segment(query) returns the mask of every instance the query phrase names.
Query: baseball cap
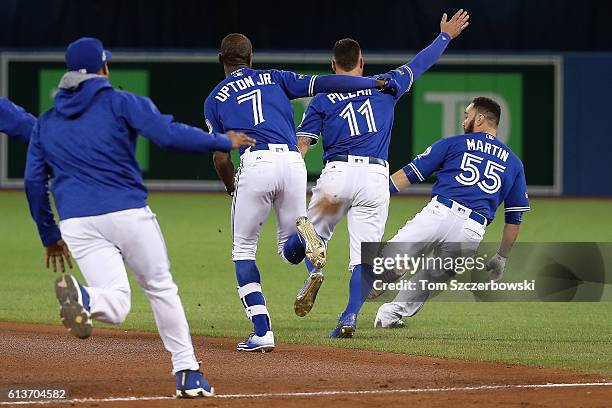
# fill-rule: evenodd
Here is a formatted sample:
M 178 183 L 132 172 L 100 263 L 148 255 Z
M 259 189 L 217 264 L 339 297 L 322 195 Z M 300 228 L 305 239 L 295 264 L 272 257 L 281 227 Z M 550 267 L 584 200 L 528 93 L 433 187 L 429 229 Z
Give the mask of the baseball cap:
M 87 37 L 83 37 L 69 44 L 65 56 L 66 64 L 69 71 L 78 71 L 84 73 L 95 73 L 103 66 L 105 62 L 111 59 L 111 53 L 103 48 L 103 44 L 99 39 Z

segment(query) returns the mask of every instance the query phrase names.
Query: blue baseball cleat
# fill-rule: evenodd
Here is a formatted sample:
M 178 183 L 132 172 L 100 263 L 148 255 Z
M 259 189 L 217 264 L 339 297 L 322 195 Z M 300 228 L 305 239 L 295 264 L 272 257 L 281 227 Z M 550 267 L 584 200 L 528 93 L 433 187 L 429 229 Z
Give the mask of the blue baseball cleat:
M 257 336 L 256 334 L 252 333 L 246 341 L 242 342 L 237 345 L 237 351 L 256 352 L 270 352 L 274 350 L 275 345 L 274 340 L 274 336 L 272 331 L 268 331 L 264 336 Z
M 345 316 L 340 318 L 338 323 L 335 329 L 330 333 L 329 338 L 352 338 L 354 333 L 356 329 L 356 325 L 357 315 L 354 313 L 350 313 Z
M 180 398 L 214 397 L 214 389 L 207 381 L 199 370 L 182 370 L 175 373 L 176 381 L 176 396 Z
M 56 296 L 60 305 L 60 314 L 61 320 L 65 327 L 69 329 L 70 333 L 75 336 L 82 339 L 88 338 L 91 334 L 93 330 L 89 303 L 89 295 L 86 290 L 77 280 L 74 276 L 65 273 L 55 280 L 55 288 Z

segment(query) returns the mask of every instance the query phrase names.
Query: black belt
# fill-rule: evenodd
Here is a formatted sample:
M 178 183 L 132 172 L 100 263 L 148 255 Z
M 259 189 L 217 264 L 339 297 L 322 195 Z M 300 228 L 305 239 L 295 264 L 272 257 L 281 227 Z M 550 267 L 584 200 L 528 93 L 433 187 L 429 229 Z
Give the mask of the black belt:
M 254 146 L 250 147 L 250 152 L 264 150 L 275 151 L 279 152 L 284 150 L 283 148 L 279 147 L 271 147 L 267 144 L 259 144 Z M 289 150 L 295 152 L 299 152 L 299 150 L 296 146 L 288 144 L 286 144 Z M 249 149 L 248 147 L 247 150 Z
M 488 225 L 488 221 L 485 216 L 472 210 L 470 213 L 469 218 L 483 225 Z M 436 201 L 446 206 L 447 207 L 452 209 L 454 201 L 445 197 L 440 196 L 436 196 Z
M 339 155 L 334 155 L 330 157 L 325 160 L 325 165 L 329 162 L 337 161 L 342 162 L 349 162 L 349 156 L 347 155 L 337 154 Z M 387 167 L 387 161 L 384 160 L 379 158 L 373 157 L 367 157 L 368 162 L 370 164 L 377 164 L 382 166 Z M 366 159 L 366 157 L 363 157 L 363 159 Z M 353 156 L 356 157 L 358 156 Z

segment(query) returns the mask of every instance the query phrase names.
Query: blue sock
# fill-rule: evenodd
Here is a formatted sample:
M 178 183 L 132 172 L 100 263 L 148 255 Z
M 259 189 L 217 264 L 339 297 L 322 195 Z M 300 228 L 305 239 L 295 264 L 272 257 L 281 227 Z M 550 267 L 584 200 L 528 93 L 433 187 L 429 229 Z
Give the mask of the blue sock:
M 79 283 L 79 288 L 82 296 L 83 306 L 85 309 L 89 311 L 90 309 L 90 299 L 89 295 L 87 291 L 83 285 Z
M 293 264 L 298 264 L 304 259 L 305 255 L 305 246 L 300 237 L 298 233 L 293 233 L 286 242 L 283 248 L 283 255 L 287 261 Z
M 346 308 L 341 317 L 342 318 L 351 313 L 358 314 L 366 299 L 372 287 L 374 280 L 373 268 L 367 264 L 361 264 L 354 267 L 352 273 L 349 285 L 349 300 Z
M 252 260 L 242 260 L 240 261 L 235 261 L 236 277 L 237 277 L 238 285 L 241 287 L 253 282 L 260 283 L 260 274 L 255 262 Z M 256 315 L 251 318 L 254 327 L 254 331 L 257 336 L 264 336 L 270 329 L 270 322 L 267 315 Z M 265 298 L 261 292 L 253 292 L 241 299 L 245 307 L 257 305 L 265 305 Z

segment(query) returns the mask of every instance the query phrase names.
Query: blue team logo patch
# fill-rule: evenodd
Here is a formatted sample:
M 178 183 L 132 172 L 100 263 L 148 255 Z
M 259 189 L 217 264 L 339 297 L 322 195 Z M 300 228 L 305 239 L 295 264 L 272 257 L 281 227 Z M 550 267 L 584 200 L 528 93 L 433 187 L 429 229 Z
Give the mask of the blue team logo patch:
M 297 74 L 297 79 L 301 79 L 300 80 L 305 78 L 305 75 L 303 74 Z

